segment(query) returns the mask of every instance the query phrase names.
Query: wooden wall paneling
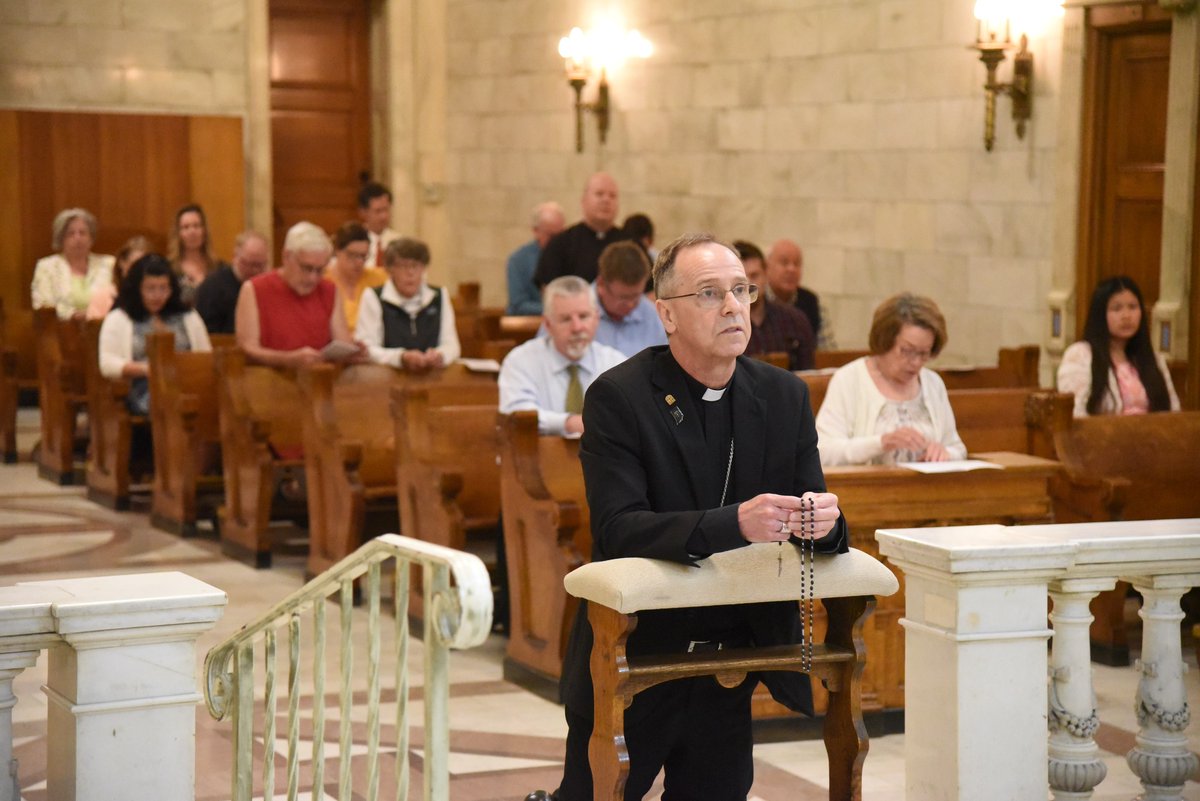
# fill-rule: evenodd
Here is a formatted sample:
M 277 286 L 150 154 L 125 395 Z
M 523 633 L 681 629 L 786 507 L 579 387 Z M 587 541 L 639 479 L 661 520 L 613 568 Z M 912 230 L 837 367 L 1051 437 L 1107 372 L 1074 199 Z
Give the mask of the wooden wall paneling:
M 245 161 L 241 119 L 234 117 L 193 117 L 188 120 L 189 172 L 192 198 L 205 208 L 213 250 L 223 259 L 229 260 L 232 256 L 235 237 L 246 227 Z
M 21 192 L 22 162 L 20 156 L 18 111 L 0 110 L 0 208 L 10 211 L 0 215 L 0 296 L 4 300 L 6 335 L 6 343 L 17 350 L 17 376 L 28 382 L 36 382 L 36 364 L 33 344 L 32 315 L 30 308 L 29 281 L 32 275 L 32 265 L 25 265 L 24 230 L 22 222 L 25 211 Z

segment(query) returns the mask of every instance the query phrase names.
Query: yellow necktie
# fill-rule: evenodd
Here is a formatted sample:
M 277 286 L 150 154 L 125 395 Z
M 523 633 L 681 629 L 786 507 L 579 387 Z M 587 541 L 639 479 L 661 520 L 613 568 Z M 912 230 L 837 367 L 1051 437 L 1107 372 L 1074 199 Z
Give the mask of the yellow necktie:
M 579 379 L 579 364 L 571 364 L 566 367 L 569 376 L 565 404 L 565 411 L 570 414 L 581 414 L 583 409 L 583 401 L 584 395 L 582 385 Z

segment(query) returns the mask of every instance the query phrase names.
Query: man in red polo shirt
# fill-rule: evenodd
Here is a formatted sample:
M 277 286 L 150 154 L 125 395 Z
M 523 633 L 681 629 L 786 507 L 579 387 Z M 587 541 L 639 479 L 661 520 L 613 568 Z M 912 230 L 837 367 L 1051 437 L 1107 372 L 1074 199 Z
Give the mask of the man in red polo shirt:
M 321 276 L 332 254 L 331 242 L 323 230 L 310 222 L 300 222 L 289 229 L 284 242 L 282 267 L 262 274 L 245 282 L 240 290 L 236 312 L 236 333 L 238 342 L 251 361 L 271 366 L 296 368 L 314 365 L 323 361 L 366 360 L 365 347 L 352 340 L 335 284 Z M 334 340 L 355 349 L 331 353 L 323 352 Z

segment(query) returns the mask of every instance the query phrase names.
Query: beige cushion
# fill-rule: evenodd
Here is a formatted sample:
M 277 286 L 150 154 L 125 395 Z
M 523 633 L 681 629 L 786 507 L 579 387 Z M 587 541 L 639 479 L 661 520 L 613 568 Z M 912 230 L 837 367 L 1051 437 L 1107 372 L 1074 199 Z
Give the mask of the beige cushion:
M 761 543 L 713 555 L 692 567 L 671 562 L 641 558 L 622 558 L 587 564 L 571 572 L 564 579 L 565 588 L 571 595 L 604 605 L 626 615 L 641 610 L 793 600 L 801 599 L 801 570 L 799 550 L 791 544 Z M 878 560 L 855 548 L 845 554 L 816 556 L 814 570 L 815 598 L 867 595 L 890 596 L 900 588 L 896 576 Z

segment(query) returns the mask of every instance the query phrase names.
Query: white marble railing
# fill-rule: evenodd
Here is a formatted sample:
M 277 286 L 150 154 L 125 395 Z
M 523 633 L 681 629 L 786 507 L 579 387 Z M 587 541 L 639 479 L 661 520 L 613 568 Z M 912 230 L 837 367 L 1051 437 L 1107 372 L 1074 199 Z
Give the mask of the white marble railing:
M 1180 638 L 1181 596 L 1200 581 L 1200 519 L 1011 527 L 995 525 L 877 531 L 880 552 L 904 572 L 906 584 L 905 630 L 906 794 L 908 801 L 998 801 L 1012 799 L 1088 799 L 1107 774 L 1093 736 L 1098 726 L 1088 638 L 1091 599 L 1120 580 L 1129 581 L 1142 596 L 1143 641 L 1136 669 L 1141 672 L 1135 703 L 1140 731 L 1126 761 L 1144 788 L 1141 801 L 1177 801 L 1198 762 L 1187 746 L 1188 709 Z M 1052 629 L 1047 627 L 1048 597 L 1053 599 Z M 1047 664 L 1046 640 L 1052 636 L 1054 644 Z
M 173 572 L 32 582 L 0 588 L 0 801 L 19 800 L 18 766 L 13 758 L 12 711 L 18 700 L 13 693 L 13 680 L 23 669 L 34 666 L 41 651 L 49 649 L 47 742 L 47 798 L 75 801 L 153 801 L 194 799 L 195 771 L 195 706 L 201 699 L 196 672 L 195 639 L 218 621 L 226 603 L 226 593 L 181 573 Z

